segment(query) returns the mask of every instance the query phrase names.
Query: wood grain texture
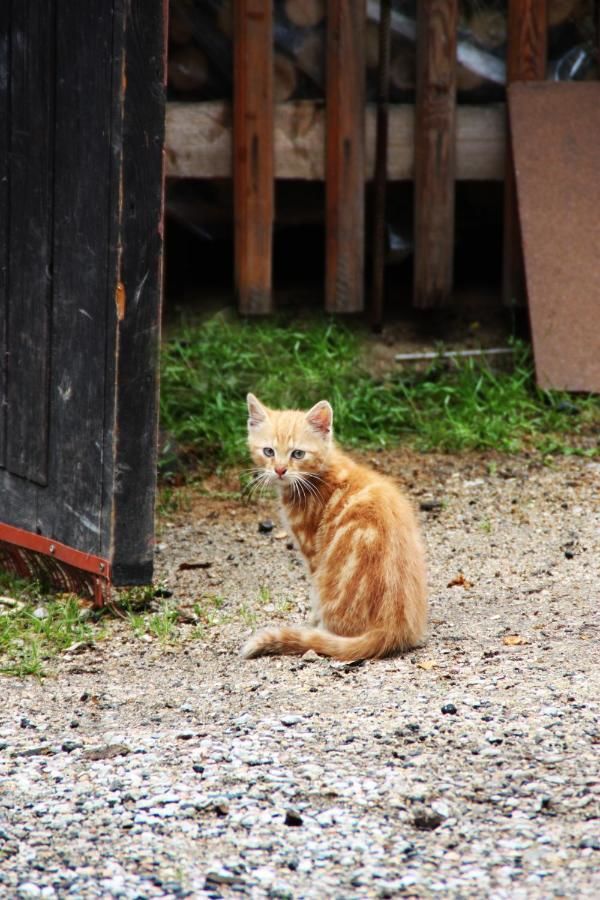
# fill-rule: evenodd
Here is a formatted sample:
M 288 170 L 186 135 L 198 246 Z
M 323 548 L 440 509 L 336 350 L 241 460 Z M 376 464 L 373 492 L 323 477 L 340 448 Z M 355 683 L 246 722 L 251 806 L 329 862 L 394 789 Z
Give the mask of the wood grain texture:
M 600 86 L 597 82 L 573 83 L 537 83 L 516 83 L 509 88 L 509 106 L 515 158 L 520 220 L 523 237 L 530 316 L 537 380 L 541 388 L 600 393 L 600 270 L 598 264 L 598 210 L 600 206 L 600 175 L 598 167 L 598 148 L 600 144 Z
M 52 229 L 53 217 L 54 145 L 52 140 L 39 140 L 38 136 L 52 134 L 54 114 L 53 84 L 55 44 L 55 5 L 53 1 L 41 4 L 33 0 L 12 0 L 10 127 L 8 271 L 9 299 L 7 308 L 6 407 L 6 439 L 5 462 L 9 472 L 43 485 L 47 480 L 50 337 L 50 321 L 52 302 Z
M 274 209 L 274 182 L 273 125 L 274 121 L 272 5 L 261 0 L 239 0 L 234 5 L 234 91 L 233 148 L 235 280 L 239 309 L 242 314 L 264 314 L 272 311 L 272 240 Z
M 9 194 L 8 189 L 9 165 L 9 121 L 11 77 L 10 79 L 10 63 L 11 3 L 0 3 L 0 10 L 0 469 L 5 466 L 6 410 L 6 369 L 7 355 L 6 336 L 8 293 L 8 279 Z
M 417 70 L 415 131 L 414 284 L 414 306 L 423 309 L 445 305 L 450 297 L 453 281 L 455 187 L 456 171 L 456 39 L 458 19 L 458 0 L 429 0 L 418 4 L 417 29 Z
M 168 103 L 166 122 L 166 153 L 167 175 L 176 178 L 229 178 L 232 174 L 231 108 L 227 103 L 218 101 L 203 103 Z M 320 104 L 308 100 L 276 106 L 274 128 L 275 178 L 306 180 L 325 180 L 325 112 Z M 485 106 L 459 106 L 457 110 L 456 133 L 456 178 L 466 180 L 503 180 L 505 167 L 506 117 L 504 104 L 492 104 Z M 414 109 L 411 105 L 393 105 L 389 107 L 388 152 L 388 179 L 395 181 L 412 179 L 414 174 Z M 366 145 L 365 178 L 370 179 L 374 175 L 376 112 L 372 105 L 366 108 Z
M 51 112 L 38 124 L 35 141 L 13 134 L 17 125 L 31 128 L 35 110 L 9 109 L 9 130 L 12 142 L 10 195 L 11 207 L 17 204 L 14 183 L 20 187 L 28 170 L 34 186 L 24 190 L 25 207 L 38 216 L 29 227 L 35 229 L 41 217 L 33 199 L 47 196 L 38 190 L 30 200 L 26 191 L 45 184 L 38 176 L 41 158 L 51 160 L 53 206 L 48 207 L 50 246 L 25 239 L 19 253 L 24 272 L 21 281 L 9 278 L 0 315 L 10 301 L 9 326 L 14 327 L 13 305 L 21 298 L 23 279 L 35 277 L 50 252 L 52 266 L 44 270 L 52 298 L 48 336 L 39 330 L 40 308 L 32 303 L 21 314 L 20 333 L 29 353 L 49 359 L 49 426 L 47 486 L 14 474 L 6 468 L 0 470 L 0 518 L 4 522 L 114 561 L 117 581 L 142 582 L 151 580 L 156 453 L 158 360 L 162 247 L 162 171 L 166 4 L 161 0 L 121 0 L 99 5 L 93 0 L 57 0 L 52 27 L 39 28 L 38 4 L 25 4 L 10 24 L 10 42 L 27 48 L 27 61 L 37 71 L 50 52 L 46 87 L 36 75 L 37 94 L 53 98 Z M 14 245 L 27 222 L 10 210 L 8 235 L 0 230 L 2 260 Z M 11 389 L 35 396 L 34 372 L 10 370 Z M 11 98 L 29 84 L 19 54 L 12 53 Z M 0 144 L 0 166 L 7 164 Z
M 114 210 L 113 227 L 121 251 L 116 257 L 113 287 L 123 286 L 125 307 L 120 311 L 111 303 L 118 350 L 114 360 L 114 408 L 112 477 L 107 485 L 112 506 L 110 553 L 114 584 L 137 584 L 151 582 L 154 550 L 154 508 L 157 462 L 159 361 L 163 234 L 163 163 L 167 4 L 158 0 L 129 0 L 126 11 L 123 51 L 123 75 L 120 98 L 122 112 L 120 169 L 122 180 L 121 201 Z
M 547 0 L 509 0 L 508 8 L 507 63 L 507 82 L 545 80 L 547 65 Z M 523 306 L 526 299 L 525 277 L 521 234 L 517 206 L 515 177 L 510 134 L 509 130 L 504 190 L 503 241 L 503 301 L 506 306 Z
M 100 546 L 104 438 L 104 385 L 107 348 L 105 299 L 107 291 L 111 164 L 110 129 L 111 50 L 113 21 L 110 9 L 104 9 L 91 0 L 62 0 L 57 7 L 55 69 L 52 80 L 55 97 L 54 120 L 44 139 L 53 141 L 56 151 L 54 181 L 52 350 L 50 408 L 49 486 L 38 495 L 36 525 L 41 533 L 84 551 L 97 552 Z M 82 124 L 74 129 L 73 122 Z
M 329 312 L 348 313 L 361 311 L 364 307 L 365 207 L 365 33 L 366 25 L 364 0 L 349 3 L 344 0 L 327 0 L 326 75 L 326 259 L 325 306 Z

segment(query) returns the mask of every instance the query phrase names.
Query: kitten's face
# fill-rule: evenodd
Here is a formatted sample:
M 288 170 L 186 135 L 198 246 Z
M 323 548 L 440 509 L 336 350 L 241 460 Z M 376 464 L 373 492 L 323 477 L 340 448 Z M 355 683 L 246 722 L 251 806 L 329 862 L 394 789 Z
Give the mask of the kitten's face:
M 282 486 L 298 484 L 309 475 L 317 474 L 325 469 L 332 446 L 332 409 L 327 401 L 321 401 L 306 413 L 293 410 L 275 411 L 266 408 L 250 393 L 247 398 L 249 415 L 248 424 L 248 443 L 253 462 L 261 470 L 264 481 Z

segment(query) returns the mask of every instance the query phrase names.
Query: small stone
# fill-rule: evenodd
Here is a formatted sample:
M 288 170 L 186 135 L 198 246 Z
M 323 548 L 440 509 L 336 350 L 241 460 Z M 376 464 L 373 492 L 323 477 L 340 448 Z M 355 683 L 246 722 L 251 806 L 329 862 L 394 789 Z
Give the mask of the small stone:
M 41 895 L 41 891 L 38 886 L 31 882 L 22 882 L 17 889 L 19 898 L 36 898 Z
M 225 868 L 215 868 L 206 873 L 206 883 L 208 886 L 222 884 L 235 884 L 240 882 L 241 880 L 239 876 Z
M 66 753 L 70 753 L 79 748 L 83 745 L 74 741 L 66 741 L 61 745 L 61 749 Z
M 284 824 L 291 827 L 298 827 L 303 824 L 303 820 L 301 815 L 297 812 L 293 810 L 287 810 L 285 815 Z
M 33 610 L 32 615 L 35 618 L 39 620 L 45 620 L 48 616 L 48 612 L 46 608 L 42 606 L 38 606 Z
M 422 830 L 429 831 L 437 829 L 442 823 L 443 819 L 441 815 L 432 809 L 422 809 L 415 813 L 413 817 L 413 824 L 417 829 Z
M 304 718 L 300 715 L 295 715 L 286 715 L 282 716 L 280 720 L 282 724 L 287 727 L 291 727 L 302 722 Z
M 264 520 L 259 522 L 258 529 L 259 533 L 267 534 L 272 532 L 275 526 L 272 520 Z
M 580 849 L 591 849 L 596 851 L 600 851 L 600 836 L 596 837 L 590 837 L 584 838 L 580 841 L 578 845 Z
M 457 710 L 456 706 L 452 703 L 448 703 L 441 707 L 441 712 L 444 714 L 454 715 L 457 714 Z
M 200 764 L 196 763 L 192 765 L 192 767 L 193 771 L 201 775 L 204 771 L 204 766 Z
M 319 660 L 322 658 L 312 649 L 310 649 L 304 653 L 301 659 L 307 662 L 314 662 Z

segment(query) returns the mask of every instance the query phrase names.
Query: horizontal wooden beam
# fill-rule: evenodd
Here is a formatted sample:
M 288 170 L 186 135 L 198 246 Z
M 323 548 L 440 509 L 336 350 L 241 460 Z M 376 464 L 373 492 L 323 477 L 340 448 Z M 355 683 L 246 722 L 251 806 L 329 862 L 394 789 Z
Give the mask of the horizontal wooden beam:
M 201 103 L 169 103 L 167 107 L 166 136 L 167 176 L 183 178 L 228 178 L 232 175 L 231 108 L 227 102 L 216 101 Z M 275 105 L 275 178 L 323 180 L 325 171 L 325 112 L 322 106 L 308 100 Z M 504 174 L 506 119 L 504 103 L 482 106 L 459 106 L 457 110 L 456 131 L 456 176 L 458 180 L 503 180 Z M 390 180 L 412 180 L 414 173 L 414 107 L 410 105 L 390 105 L 389 117 L 388 170 Z M 368 105 L 366 113 L 366 178 L 372 179 L 374 171 L 376 110 Z

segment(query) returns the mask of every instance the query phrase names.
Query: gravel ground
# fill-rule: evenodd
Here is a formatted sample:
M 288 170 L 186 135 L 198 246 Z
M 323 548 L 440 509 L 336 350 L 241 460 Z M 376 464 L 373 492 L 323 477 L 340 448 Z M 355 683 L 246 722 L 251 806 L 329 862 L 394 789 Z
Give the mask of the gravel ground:
M 583 459 L 559 459 L 547 468 L 528 458 L 421 456 L 404 453 L 374 456 L 373 463 L 398 475 L 420 509 L 429 555 L 432 624 L 426 646 L 404 657 L 349 666 L 318 658 L 239 660 L 237 650 L 252 628 L 269 622 L 302 619 L 308 606 L 307 586 L 299 560 L 278 528 L 259 534 L 258 523 L 276 516 L 270 499 L 251 506 L 204 497 L 163 519 L 157 547 L 158 573 L 182 609 L 204 609 L 204 634 L 186 624 L 176 645 L 135 638 L 126 623 L 114 622 L 104 642 L 63 655 L 46 681 L 4 679 L 0 731 L 0 895 L 4 897 L 264 897 L 351 898 L 411 896 L 524 898 L 600 897 L 599 550 L 600 464 Z

